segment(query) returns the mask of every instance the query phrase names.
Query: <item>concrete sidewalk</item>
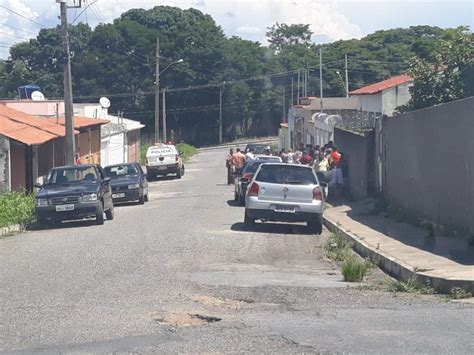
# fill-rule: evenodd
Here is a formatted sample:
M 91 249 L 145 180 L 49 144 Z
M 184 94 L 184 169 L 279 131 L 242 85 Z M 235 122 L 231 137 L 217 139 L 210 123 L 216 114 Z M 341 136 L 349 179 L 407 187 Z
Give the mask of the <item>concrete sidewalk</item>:
M 370 200 L 357 203 L 330 208 L 325 211 L 324 222 L 331 231 L 339 231 L 354 241 L 354 249 L 363 256 L 371 258 L 387 273 L 399 279 L 405 280 L 416 274 L 421 281 L 429 281 L 431 285 L 439 291 L 449 293 L 453 287 L 459 287 L 474 292 L 474 247 L 468 245 L 467 242 L 451 238 L 436 237 L 430 236 L 428 230 L 397 222 L 382 216 L 370 213 Z

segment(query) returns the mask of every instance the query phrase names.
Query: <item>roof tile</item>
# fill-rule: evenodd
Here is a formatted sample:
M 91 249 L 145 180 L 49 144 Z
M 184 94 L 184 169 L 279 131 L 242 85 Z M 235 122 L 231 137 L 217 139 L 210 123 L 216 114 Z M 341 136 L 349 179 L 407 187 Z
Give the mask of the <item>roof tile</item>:
M 408 75 L 405 74 L 397 76 L 366 86 L 362 87 L 356 90 L 349 92 L 350 95 L 367 95 L 374 94 L 387 89 L 393 87 L 413 81 L 413 78 Z

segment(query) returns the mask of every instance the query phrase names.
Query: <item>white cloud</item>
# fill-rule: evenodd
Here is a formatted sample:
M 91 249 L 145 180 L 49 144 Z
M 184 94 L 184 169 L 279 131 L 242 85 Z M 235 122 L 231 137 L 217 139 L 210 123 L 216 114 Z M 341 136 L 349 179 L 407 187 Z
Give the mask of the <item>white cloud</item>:
M 240 26 L 234 30 L 237 31 L 235 32 L 242 34 L 260 35 L 265 32 L 265 29 L 254 26 L 243 25 L 245 26 Z

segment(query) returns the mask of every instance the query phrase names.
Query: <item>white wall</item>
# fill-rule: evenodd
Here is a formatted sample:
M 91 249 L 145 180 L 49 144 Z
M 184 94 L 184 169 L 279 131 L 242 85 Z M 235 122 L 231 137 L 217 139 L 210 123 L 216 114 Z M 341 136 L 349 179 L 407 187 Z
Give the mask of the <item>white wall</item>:
M 107 108 L 103 108 L 100 104 L 96 104 L 89 103 L 85 104 L 74 104 L 74 114 L 85 117 L 104 119 L 107 119 L 108 114 L 108 110 Z
M 358 110 L 366 111 L 371 112 L 382 112 L 383 106 L 382 96 L 382 92 L 379 93 L 371 95 L 357 95 L 358 99 Z
M 413 84 L 410 83 L 399 85 L 400 86 L 390 88 L 383 91 L 383 109 L 382 113 L 388 116 L 392 116 L 398 106 L 406 104 L 409 100 L 411 96 L 409 91 L 409 87 Z

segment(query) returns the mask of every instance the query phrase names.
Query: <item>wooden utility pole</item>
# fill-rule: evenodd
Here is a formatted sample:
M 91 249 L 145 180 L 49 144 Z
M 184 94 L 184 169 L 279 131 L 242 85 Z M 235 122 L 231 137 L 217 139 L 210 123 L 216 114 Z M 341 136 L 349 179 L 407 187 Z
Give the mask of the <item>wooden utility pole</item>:
M 348 63 L 347 54 L 345 54 L 345 79 L 346 93 L 346 97 L 349 97 L 349 89 L 348 72 Z
M 222 84 L 219 89 L 220 89 L 219 94 L 219 144 L 222 144 L 223 142 L 223 131 L 222 112 Z
M 68 25 L 67 18 L 67 8 L 66 0 L 56 0 L 57 3 L 60 3 L 61 31 L 63 52 L 64 52 L 63 76 L 65 111 L 65 161 L 67 165 L 75 165 L 75 145 L 74 128 L 73 105 L 72 89 L 71 66 L 71 59 L 69 45 Z M 80 5 L 75 7 L 80 7 Z
M 155 129 L 154 140 L 157 144 L 160 140 L 159 114 L 159 110 L 160 108 L 159 106 L 160 102 L 159 91 L 160 69 L 160 63 L 159 42 L 159 38 L 157 38 L 156 47 L 156 59 L 155 57 L 156 62 L 155 75 Z
M 163 105 L 162 109 L 163 113 L 163 143 L 165 143 L 166 145 L 167 139 L 167 127 L 166 108 L 166 88 L 163 88 L 162 93 Z

